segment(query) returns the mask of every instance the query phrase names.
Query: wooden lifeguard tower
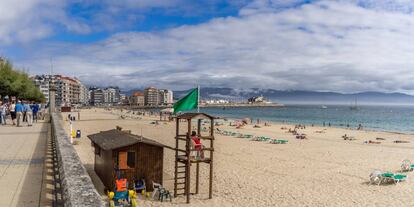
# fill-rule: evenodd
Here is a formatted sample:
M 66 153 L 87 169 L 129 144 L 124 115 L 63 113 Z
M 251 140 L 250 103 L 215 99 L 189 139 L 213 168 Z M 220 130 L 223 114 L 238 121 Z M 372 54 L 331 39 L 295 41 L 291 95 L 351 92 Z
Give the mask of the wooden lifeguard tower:
M 209 199 L 213 198 L 212 197 L 213 175 L 213 154 L 214 150 L 213 146 L 214 140 L 214 117 L 211 116 L 204 113 L 186 113 L 176 117 L 176 130 L 175 167 L 174 192 L 174 197 L 181 195 L 186 195 L 186 203 L 190 203 L 190 194 L 199 194 L 199 179 L 200 163 L 204 163 L 209 165 Z M 191 148 L 191 141 L 192 143 L 191 135 L 192 131 L 196 131 L 198 138 L 204 141 L 204 146 L 203 150 L 205 155 L 204 159 L 195 159 L 191 156 L 193 151 L 198 151 Z M 196 188 L 195 193 L 190 193 L 191 185 L 191 167 L 192 163 L 196 163 Z M 201 132 L 202 122 L 204 120 L 209 120 L 211 125 L 208 136 L 202 136 Z M 187 124 L 187 132 L 184 134 L 180 134 L 180 123 L 186 123 L 182 120 L 186 120 Z M 197 125 L 195 130 L 192 129 L 192 120 L 196 120 Z M 210 144 L 208 146 L 208 140 Z

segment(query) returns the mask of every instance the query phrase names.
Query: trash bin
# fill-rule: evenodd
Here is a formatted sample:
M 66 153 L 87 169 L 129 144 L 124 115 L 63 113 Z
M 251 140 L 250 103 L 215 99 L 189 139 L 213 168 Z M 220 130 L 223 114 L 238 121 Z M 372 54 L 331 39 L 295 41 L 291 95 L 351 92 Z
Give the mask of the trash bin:
M 76 132 L 76 138 L 81 138 L 81 132 L 82 131 L 78 130 Z

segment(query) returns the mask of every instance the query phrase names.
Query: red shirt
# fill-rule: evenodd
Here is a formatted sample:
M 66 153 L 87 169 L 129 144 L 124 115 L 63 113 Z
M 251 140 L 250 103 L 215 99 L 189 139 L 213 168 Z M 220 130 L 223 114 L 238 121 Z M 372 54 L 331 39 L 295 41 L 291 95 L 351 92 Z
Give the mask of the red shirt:
M 200 149 L 201 147 L 201 143 L 200 139 L 197 138 L 197 136 L 193 136 L 191 137 L 192 139 L 195 143 L 195 149 Z

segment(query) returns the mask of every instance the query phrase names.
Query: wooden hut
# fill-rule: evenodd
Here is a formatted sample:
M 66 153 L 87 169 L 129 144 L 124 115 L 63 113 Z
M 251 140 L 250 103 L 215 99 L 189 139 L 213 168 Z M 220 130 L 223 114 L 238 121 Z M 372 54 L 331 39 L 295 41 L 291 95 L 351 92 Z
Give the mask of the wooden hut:
M 95 153 L 95 160 L 94 169 L 107 189 L 112 190 L 114 189 L 115 178 L 119 177 L 128 179 L 130 184 L 137 179 L 145 179 L 147 190 L 152 191 L 152 182 L 161 183 L 162 185 L 163 175 L 163 155 L 164 145 L 161 144 L 153 140 L 140 136 L 134 135 L 127 131 L 122 131 L 114 128 L 113 130 L 105 131 L 95 134 L 90 135 L 87 137 L 91 140 Z

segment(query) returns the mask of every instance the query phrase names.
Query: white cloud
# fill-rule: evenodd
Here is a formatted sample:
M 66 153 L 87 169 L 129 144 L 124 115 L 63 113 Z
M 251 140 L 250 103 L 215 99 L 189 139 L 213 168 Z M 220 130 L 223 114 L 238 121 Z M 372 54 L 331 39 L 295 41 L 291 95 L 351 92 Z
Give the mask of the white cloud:
M 268 2 L 255 8 L 262 10 L 264 6 L 270 8 L 265 12 L 254 12 L 255 7 L 249 5 L 241 11 L 241 16 L 237 17 L 217 18 L 202 24 L 191 26 L 183 26 L 159 32 L 133 32 L 117 34 L 101 42 L 85 45 L 68 45 L 56 47 L 54 53 L 55 71 L 78 76 L 89 83 L 103 85 L 117 85 L 131 88 L 152 85 L 177 89 L 187 88 L 199 84 L 206 86 L 225 86 L 239 88 L 257 87 L 281 89 L 324 90 L 345 92 L 374 90 L 379 91 L 407 91 L 414 90 L 414 85 L 411 81 L 414 77 L 414 46 L 412 38 L 414 34 L 414 19 L 410 12 L 383 9 L 387 1 L 382 1 L 375 5 L 362 5 L 356 1 L 322 1 L 298 6 L 296 1 L 290 1 L 296 6 L 281 5 L 290 9 L 271 9 Z M 30 62 L 33 68 L 47 70 L 50 59 L 38 58 Z M 40 52 L 39 56 L 47 57 L 51 54 L 50 50 L 44 53 Z
M 227 2 L 227 0 L 214 0 L 204 1 L 182 0 L 79 0 L 21 0 L 17 2 L 12 0 L 0 0 L 0 45 L 11 45 L 17 43 L 28 43 L 32 41 L 40 40 L 57 34 L 72 33 L 84 35 L 94 32 L 112 32 L 120 30 L 124 31 L 141 22 L 145 19 L 145 15 L 154 11 L 158 14 L 163 14 L 191 16 L 196 16 L 208 13 L 218 12 L 217 4 Z M 247 0 L 233 0 L 228 2 L 231 8 L 237 8 L 245 4 Z
M 26 43 L 48 37 L 54 34 L 57 25 L 65 27 L 67 31 L 83 34 L 90 32 L 89 26 L 67 16 L 65 12 L 65 8 L 68 2 L 61 0 L 22 0 L 18 2 L 11 0 L 0 0 L 0 45 L 10 45 L 16 43 Z

